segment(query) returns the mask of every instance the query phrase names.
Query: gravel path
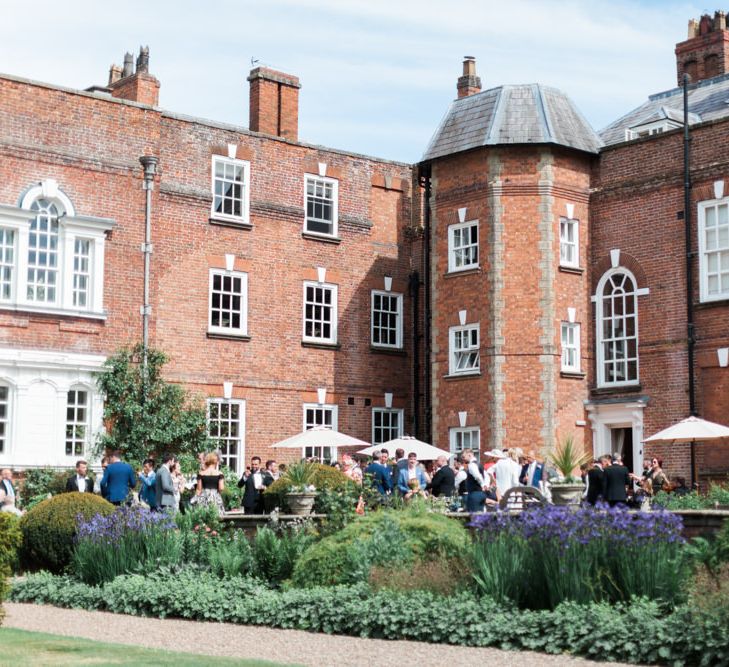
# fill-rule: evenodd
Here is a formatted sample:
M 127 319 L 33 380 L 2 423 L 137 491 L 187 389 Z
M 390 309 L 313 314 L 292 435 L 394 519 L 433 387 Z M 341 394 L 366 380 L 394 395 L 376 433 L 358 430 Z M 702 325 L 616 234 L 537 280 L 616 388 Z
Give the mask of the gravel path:
M 277 662 L 315 667 L 344 667 L 392 665 L 427 667 L 453 667 L 487 665 L 530 667 L 596 665 L 601 663 L 564 656 L 552 656 L 529 652 L 512 652 L 489 648 L 473 648 L 415 642 L 355 638 L 260 627 L 169 619 L 144 618 L 100 612 L 66 609 L 30 604 L 5 603 L 7 614 L 4 627 L 14 628 L 123 644 L 221 656 L 269 660 Z

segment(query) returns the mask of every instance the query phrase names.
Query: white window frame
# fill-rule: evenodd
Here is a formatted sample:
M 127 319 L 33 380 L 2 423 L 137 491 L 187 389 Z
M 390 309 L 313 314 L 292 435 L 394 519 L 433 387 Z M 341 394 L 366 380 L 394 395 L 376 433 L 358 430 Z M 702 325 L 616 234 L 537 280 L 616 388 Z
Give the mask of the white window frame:
M 575 268 L 579 268 L 580 263 L 579 228 L 579 220 L 574 218 L 560 217 L 559 221 L 560 227 L 560 266 Z M 569 240 L 569 230 L 572 230 L 574 237 L 572 241 Z M 565 255 L 572 253 L 572 259 L 565 257 Z M 563 236 L 563 230 L 567 230 L 567 235 Z
M 104 262 L 106 234 L 114 228 L 115 222 L 109 219 L 87 216 L 77 216 L 72 203 L 51 178 L 25 191 L 18 207 L 0 204 L 0 228 L 13 232 L 13 248 L 12 279 L 9 299 L 0 299 L 0 309 L 55 314 L 72 314 L 79 317 L 98 319 L 106 319 L 103 302 L 104 280 Z M 28 274 L 31 227 L 36 216 L 31 209 L 34 201 L 44 199 L 56 205 L 57 211 L 58 237 L 55 294 L 54 301 L 37 301 L 28 298 Z M 74 260 L 76 239 L 89 241 L 88 280 L 86 306 L 74 305 Z
M 480 323 L 476 323 L 459 326 L 449 327 L 449 375 L 475 375 L 480 373 Z M 473 332 L 472 331 L 476 330 L 476 346 L 471 345 L 469 340 L 469 345 L 459 350 L 456 350 L 456 342 L 457 334 Z M 475 351 L 476 353 L 476 364 L 464 369 L 458 369 L 458 359 L 460 354 L 470 354 Z
M 383 290 L 371 290 L 370 330 L 371 336 L 371 344 L 373 347 L 394 349 L 402 349 L 403 345 L 403 295 L 399 293 L 390 292 Z M 395 335 L 396 341 L 394 344 L 379 342 L 375 342 L 375 296 L 393 298 L 396 302 L 396 310 L 394 313 L 396 317 Z M 392 315 L 393 311 L 381 311 L 379 312 L 386 312 Z M 391 329 L 387 327 L 388 332 Z M 384 328 L 380 326 L 379 329 Z
M 219 398 L 208 398 L 206 402 L 206 418 L 208 435 L 211 441 L 216 443 L 216 449 L 220 449 L 223 455 L 223 460 L 219 461 L 221 465 L 226 465 L 237 474 L 241 474 L 242 470 L 242 465 L 245 460 L 246 404 L 245 400 Z M 229 419 L 224 420 L 230 423 L 237 423 L 238 427 L 238 438 L 215 436 L 210 435 L 210 428 L 211 424 L 210 415 L 210 406 L 214 404 L 218 406 L 225 405 L 229 406 L 236 405 L 239 409 L 237 422 Z M 237 460 L 234 468 L 230 468 L 229 464 L 230 452 L 230 442 L 237 439 L 237 447 L 238 451 L 236 456 Z M 225 450 L 218 445 L 225 444 Z M 216 422 L 222 422 L 219 418 Z
M 248 306 L 248 275 L 246 272 L 232 271 L 228 271 L 224 269 L 212 268 L 209 271 L 208 329 L 209 333 L 231 336 L 247 337 L 248 333 L 248 320 L 247 316 Z M 236 328 L 232 326 L 228 327 L 217 325 L 213 325 L 213 290 L 214 280 L 217 275 L 223 278 L 241 278 L 241 302 L 239 314 L 240 318 L 240 326 Z
M 227 221 L 245 225 L 250 224 L 250 162 L 233 158 L 229 158 L 221 155 L 213 155 L 211 161 L 211 189 L 212 199 L 210 213 L 211 219 L 216 220 Z M 241 201 L 241 215 L 229 214 L 216 211 L 216 163 L 242 168 L 243 180 L 241 183 L 242 194 Z
M 480 266 L 480 232 L 478 219 L 462 222 L 448 226 L 448 273 L 470 270 Z M 476 243 L 470 242 L 455 248 L 455 237 L 456 231 L 464 230 L 475 226 L 476 232 Z M 457 266 L 456 259 L 456 250 L 464 251 L 471 248 L 475 248 L 476 254 L 476 260 Z
M 597 381 L 598 387 L 615 387 L 636 385 L 640 383 L 639 336 L 639 325 L 638 296 L 646 291 L 638 289 L 634 274 L 624 267 L 617 267 L 607 271 L 599 281 L 594 299 L 596 303 L 596 340 Z M 633 298 L 634 336 L 626 336 L 610 339 L 617 341 L 624 340 L 624 345 L 628 346 L 630 340 L 635 339 L 635 357 L 630 357 L 626 354 L 622 358 L 626 368 L 626 376 L 630 361 L 635 361 L 635 379 L 614 381 L 606 378 L 605 366 L 608 362 L 605 357 L 603 332 L 604 320 L 603 305 L 605 288 L 615 274 L 624 274 L 632 283 L 634 291 L 625 295 L 624 299 Z
M 581 365 L 580 354 L 580 324 L 576 323 L 563 321 L 560 328 L 561 352 L 561 371 L 571 373 L 579 373 Z M 574 363 L 569 363 L 570 352 L 572 352 L 574 357 Z M 570 342 L 570 332 L 573 336 Z
M 372 407 L 371 424 L 371 430 L 372 438 L 371 443 L 374 445 L 381 445 L 390 440 L 404 436 L 404 410 L 395 408 Z M 382 430 L 386 429 L 391 433 L 395 432 L 394 436 L 385 440 L 378 440 L 375 436 L 377 428 L 375 423 L 376 419 L 376 414 L 392 416 L 396 414 L 398 421 L 398 425 L 395 430 L 390 426 L 384 427 L 382 426 L 378 427 Z
M 88 449 L 90 442 L 92 401 L 93 394 L 90 388 L 84 385 L 73 385 L 66 391 L 66 419 L 64 423 L 64 452 L 66 457 L 70 457 L 76 459 L 84 457 Z M 82 405 L 77 402 L 72 405 L 69 402 L 69 394 L 72 392 L 83 392 L 86 398 L 85 403 Z M 74 429 L 79 427 L 83 428 L 83 437 L 81 440 L 81 451 L 78 452 L 73 449 L 77 440 Z M 85 418 L 82 422 L 75 419 L 76 411 L 81 406 L 85 411 Z M 68 430 L 70 426 L 74 430 L 74 434 L 71 439 L 72 450 L 70 453 L 66 451 L 69 441 L 69 437 Z M 69 420 L 67 413 L 70 408 L 74 408 L 74 420 Z
M 13 391 L 14 387 L 9 382 L 0 381 L 0 389 L 5 389 L 7 393 L 6 399 L 0 399 L 0 405 L 4 405 L 5 409 L 5 415 L 0 417 L 0 423 L 3 427 L 0 437 L 0 457 L 10 454 L 11 446 L 12 427 L 13 423 L 12 418 L 13 398 L 14 396 Z
M 333 431 L 338 431 L 338 406 L 334 404 L 304 403 L 302 408 L 303 431 L 305 432 L 311 428 L 319 425 L 316 419 L 312 422 L 307 422 L 307 410 L 321 411 L 322 416 L 326 413 L 330 413 L 330 426 Z M 302 458 L 314 457 L 318 458 L 320 462 L 328 463 L 337 459 L 338 449 L 336 446 L 328 447 L 320 447 L 302 447 Z M 324 455 L 326 449 L 330 449 L 330 457 L 327 459 Z
M 631 140 L 661 134 L 665 132 L 683 127 L 683 123 L 667 119 L 664 119 L 634 126 L 626 129 L 626 140 Z
M 311 174 L 305 174 L 304 177 L 304 232 L 309 235 L 318 236 L 325 238 L 338 238 L 338 189 L 339 181 L 333 178 Z M 328 184 L 332 185 L 332 222 L 313 218 L 309 218 L 308 213 L 308 186 L 309 182 Z M 322 232 L 309 229 L 309 221 L 316 223 L 324 223 L 333 225 L 331 233 Z
M 451 427 L 449 430 L 449 441 L 450 451 L 452 455 L 458 454 L 464 449 L 469 448 L 476 452 L 480 452 L 480 426 L 468 426 L 466 427 Z M 467 434 L 471 442 L 468 447 L 458 447 L 459 434 L 462 437 Z M 473 441 L 475 435 L 475 446 Z
M 305 342 L 323 344 L 337 344 L 338 316 L 338 287 L 336 284 L 313 281 L 304 281 L 302 297 L 303 302 L 302 315 L 302 340 Z M 321 337 L 307 335 L 306 331 L 307 315 L 306 317 L 307 297 L 307 288 L 311 287 L 317 289 L 326 289 L 331 291 L 332 295 L 330 308 L 331 310 L 331 323 L 330 330 L 331 334 L 329 337 L 319 336 Z M 318 305 L 312 302 L 315 307 Z M 321 305 L 318 307 L 327 307 Z
M 729 289 L 721 290 L 722 273 L 729 273 L 729 266 L 726 270 L 722 270 L 722 260 L 726 256 L 725 262 L 729 260 L 729 196 L 724 198 L 704 201 L 698 204 L 698 230 L 700 299 L 702 303 L 729 299 Z M 709 294 L 709 258 L 713 253 L 717 255 L 719 291 L 713 294 Z M 710 208 L 715 210 L 715 227 L 717 239 L 716 248 L 709 250 L 706 238 L 708 230 L 706 226 L 707 212 Z M 727 243 L 719 246 L 719 207 L 726 207 L 728 222 L 726 226 L 722 224 L 721 228 L 727 227 Z

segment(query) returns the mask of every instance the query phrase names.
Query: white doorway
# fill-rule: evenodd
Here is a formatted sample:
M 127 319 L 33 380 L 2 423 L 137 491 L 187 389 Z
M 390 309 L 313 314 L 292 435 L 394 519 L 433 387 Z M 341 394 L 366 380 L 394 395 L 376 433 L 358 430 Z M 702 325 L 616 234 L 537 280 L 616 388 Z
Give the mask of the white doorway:
M 647 397 L 642 399 L 617 403 L 613 402 L 607 403 L 591 402 L 587 403 L 586 407 L 591 424 L 593 436 L 593 454 L 595 458 L 608 454 L 612 455 L 617 453 L 621 455 L 624 463 L 630 471 L 638 475 L 642 475 L 643 453 L 643 411 L 647 403 Z

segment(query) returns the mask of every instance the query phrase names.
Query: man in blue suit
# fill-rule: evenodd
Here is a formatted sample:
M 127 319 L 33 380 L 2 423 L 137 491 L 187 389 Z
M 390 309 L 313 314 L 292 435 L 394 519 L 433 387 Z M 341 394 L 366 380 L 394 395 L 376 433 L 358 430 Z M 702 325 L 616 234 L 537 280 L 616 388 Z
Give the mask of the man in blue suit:
M 407 467 L 400 470 L 398 481 L 398 488 L 405 500 L 408 500 L 417 494 L 425 495 L 425 491 L 427 484 L 424 472 L 418 465 L 417 457 L 416 453 L 412 452 L 408 454 Z M 417 488 L 413 481 L 411 480 L 417 480 Z
M 114 505 L 120 505 L 126 501 L 130 492 L 137 485 L 137 479 L 132 466 L 121 461 L 121 453 L 115 450 L 110 457 L 111 462 L 107 467 L 104 473 L 101 483 L 101 488 L 105 498 Z
M 389 453 L 387 449 L 383 449 L 373 455 L 373 461 L 369 464 L 365 470 L 365 474 L 371 478 L 381 496 L 384 497 L 392 492 L 392 482 L 390 469 L 386 466 L 389 457 Z

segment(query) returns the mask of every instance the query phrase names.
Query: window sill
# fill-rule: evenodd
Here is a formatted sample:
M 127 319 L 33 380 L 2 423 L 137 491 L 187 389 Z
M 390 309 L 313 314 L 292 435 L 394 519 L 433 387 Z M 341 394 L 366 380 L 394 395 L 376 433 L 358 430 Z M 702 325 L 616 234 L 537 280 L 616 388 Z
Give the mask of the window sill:
M 305 348 L 317 349 L 336 350 L 341 349 L 341 344 L 337 343 L 314 342 L 310 341 L 302 341 L 301 346 Z
M 628 393 L 638 393 L 642 391 L 642 388 L 641 384 L 631 384 L 627 385 L 614 386 L 600 387 L 593 387 L 589 389 L 593 395 L 610 395 Z
M 586 373 L 577 371 L 560 370 L 560 377 L 571 379 L 583 379 L 586 377 Z
M 447 272 L 442 276 L 445 278 L 453 278 L 459 276 L 479 274 L 483 272 L 480 266 L 473 267 L 461 270 L 452 270 Z
M 577 275 L 583 275 L 585 270 L 584 268 L 562 265 L 561 264 L 558 268 L 560 272 Z
M 0 304 L 0 311 L 7 311 L 55 316 L 76 319 L 88 319 L 102 321 L 107 320 L 108 316 L 105 312 L 80 311 L 69 309 L 48 307 L 34 306 L 26 304 Z
M 333 236 L 314 233 L 312 232 L 302 231 L 301 234 L 302 238 L 326 243 L 335 244 L 339 245 L 342 241 L 341 238 Z
M 443 379 L 448 381 L 477 378 L 482 375 L 480 370 L 476 371 L 471 371 L 462 373 L 454 374 L 448 374 L 443 376 Z
M 251 339 L 250 335 L 246 334 L 230 332 L 213 331 L 209 330 L 206 332 L 207 338 L 213 339 L 224 339 L 244 341 L 250 341 Z
M 694 304 L 694 308 L 698 310 L 709 309 L 719 307 L 725 307 L 729 306 L 729 298 L 720 299 L 700 302 Z
M 370 352 L 375 353 L 397 356 L 406 356 L 406 351 L 402 348 L 387 347 L 374 345 L 370 345 Z
M 253 228 L 253 224 L 242 219 L 232 218 L 228 218 L 211 216 L 209 219 L 209 223 L 215 225 L 249 230 Z

